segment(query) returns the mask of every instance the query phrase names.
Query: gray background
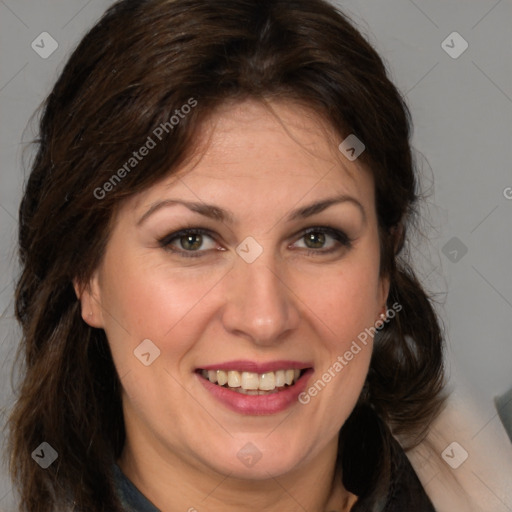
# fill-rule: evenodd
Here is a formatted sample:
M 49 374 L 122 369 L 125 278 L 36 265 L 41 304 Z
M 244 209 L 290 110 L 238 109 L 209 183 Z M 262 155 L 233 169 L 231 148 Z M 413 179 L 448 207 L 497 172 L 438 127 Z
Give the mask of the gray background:
M 512 143 L 512 71 L 511 0 L 423 0 L 389 0 L 377 2 L 359 0 L 336 3 L 355 20 L 387 62 L 392 78 L 405 96 L 412 111 L 414 126 L 413 144 L 427 197 L 422 210 L 427 217 L 421 224 L 425 237 L 414 238 L 414 258 L 427 288 L 436 294 L 447 335 L 447 365 L 453 385 L 467 388 L 482 409 L 481 420 L 474 425 L 475 434 L 497 419 L 492 397 L 504 393 L 512 384 L 512 349 L 510 321 L 512 317 Z M 0 143 L 2 169 L 0 175 L 0 348 L 1 368 L 0 401 L 2 426 L 13 399 L 10 372 L 19 332 L 13 318 L 13 288 L 17 271 L 15 249 L 17 210 L 32 153 L 28 143 L 36 134 L 31 116 L 49 92 L 68 55 L 86 31 L 112 2 L 105 0 L 0 0 L 0 104 L 1 108 Z M 59 46 L 49 58 L 43 59 L 30 46 L 42 32 L 49 32 Z M 454 60 L 440 45 L 455 30 L 468 42 L 468 49 Z M 0 476 L 0 510 L 14 510 L 14 500 L 4 463 Z M 448 45 L 460 48 L 459 42 L 448 39 Z M 468 249 L 462 257 L 461 247 Z

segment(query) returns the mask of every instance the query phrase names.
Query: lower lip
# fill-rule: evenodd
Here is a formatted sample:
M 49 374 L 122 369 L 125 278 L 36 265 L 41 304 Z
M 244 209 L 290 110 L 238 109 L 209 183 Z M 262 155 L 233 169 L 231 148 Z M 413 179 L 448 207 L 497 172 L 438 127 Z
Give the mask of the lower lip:
M 248 415 L 269 415 L 278 413 L 285 410 L 293 404 L 298 402 L 298 397 L 304 390 L 310 375 L 313 373 L 313 369 L 309 367 L 294 384 L 279 392 L 266 395 L 246 395 L 212 383 L 197 373 L 196 374 L 201 383 L 216 399 L 235 412 Z

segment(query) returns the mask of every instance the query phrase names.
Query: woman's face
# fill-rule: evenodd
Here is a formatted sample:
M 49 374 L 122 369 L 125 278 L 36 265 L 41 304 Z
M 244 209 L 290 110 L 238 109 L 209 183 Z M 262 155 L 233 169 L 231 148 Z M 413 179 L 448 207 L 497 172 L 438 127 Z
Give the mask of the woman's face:
M 198 139 L 205 142 L 198 159 L 167 179 L 126 201 L 117 214 L 104 258 L 82 298 L 83 318 L 91 325 L 105 329 L 122 386 L 128 445 L 139 457 L 158 458 L 216 472 L 257 479 L 283 474 L 308 463 L 334 446 L 339 430 L 354 407 L 366 377 L 371 354 L 371 336 L 362 344 L 360 334 L 373 325 L 384 310 L 389 284 L 379 277 L 379 245 L 372 175 L 357 162 L 346 159 L 337 148 L 341 141 L 312 113 L 292 104 L 272 103 L 281 122 L 259 102 L 247 101 L 220 109 Z M 187 235 L 174 235 L 183 228 L 194 228 Z M 241 394 L 239 385 L 250 391 Z

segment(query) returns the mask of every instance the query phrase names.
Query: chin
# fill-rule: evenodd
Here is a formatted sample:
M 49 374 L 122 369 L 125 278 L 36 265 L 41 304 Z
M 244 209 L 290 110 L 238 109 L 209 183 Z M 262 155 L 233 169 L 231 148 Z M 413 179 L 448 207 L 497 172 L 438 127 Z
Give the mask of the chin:
M 210 454 L 209 459 L 210 467 L 220 474 L 230 474 L 230 477 L 251 480 L 264 480 L 291 472 L 304 460 L 304 449 L 297 449 L 292 452 L 288 443 L 288 450 L 283 449 L 286 445 L 285 440 L 277 441 L 278 446 L 268 440 L 262 439 L 253 441 L 245 440 L 235 442 L 218 454 Z M 231 452 L 231 456 L 226 455 Z

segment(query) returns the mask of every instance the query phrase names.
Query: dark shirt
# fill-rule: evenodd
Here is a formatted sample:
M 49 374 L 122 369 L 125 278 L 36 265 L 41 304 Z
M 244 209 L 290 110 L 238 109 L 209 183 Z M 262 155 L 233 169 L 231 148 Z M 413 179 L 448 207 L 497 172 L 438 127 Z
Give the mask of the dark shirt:
M 135 486 L 124 474 L 118 465 L 114 463 L 113 468 L 116 491 L 119 497 L 125 512 L 160 512 Z

